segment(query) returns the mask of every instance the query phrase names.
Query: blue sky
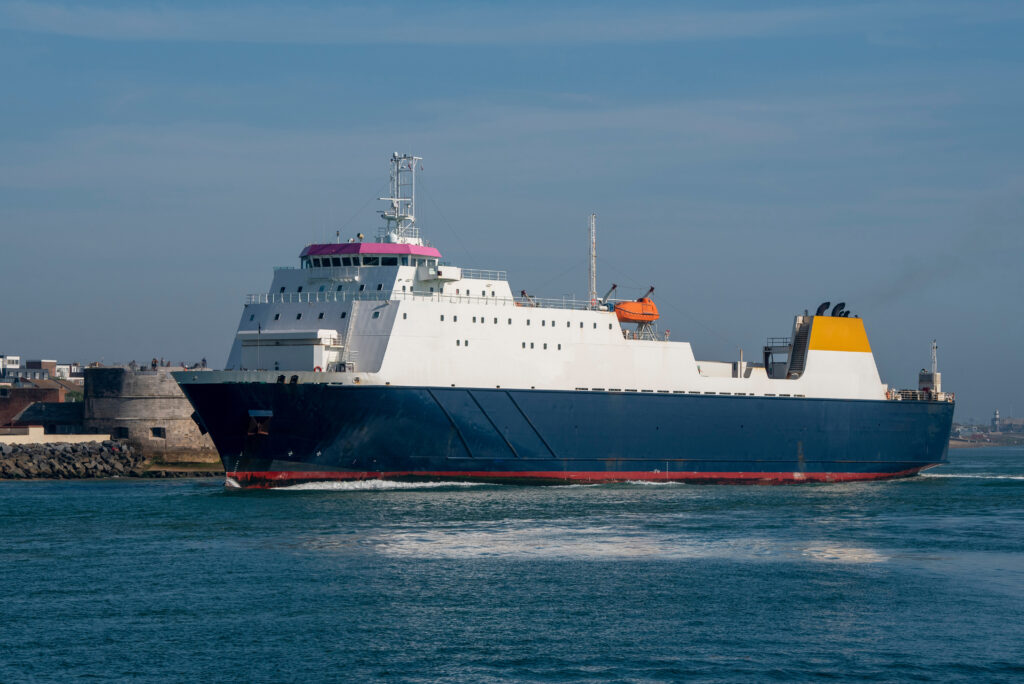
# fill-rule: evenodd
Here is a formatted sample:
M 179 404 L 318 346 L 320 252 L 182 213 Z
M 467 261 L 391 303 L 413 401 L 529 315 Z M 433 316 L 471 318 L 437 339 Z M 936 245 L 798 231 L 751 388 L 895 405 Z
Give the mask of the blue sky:
M 951 2 L 857 3 L 273 3 L 42 3 L 0 2 L 0 353 L 110 361 L 151 358 L 224 360 L 247 292 L 266 291 L 273 265 L 293 264 L 303 245 L 339 230 L 345 235 L 375 230 L 375 206 L 392 150 L 425 157 L 419 225 L 449 259 L 467 266 L 508 269 L 513 287 L 548 296 L 586 292 L 586 215 L 599 213 L 599 289 L 618 281 L 622 295 L 639 295 L 652 283 L 672 338 L 691 340 L 699 358 L 756 357 L 766 335 L 786 335 L 794 313 L 839 299 L 865 318 L 884 381 L 912 387 L 936 336 L 946 387 L 958 393 L 960 419 L 1024 413 L 1024 368 L 1018 358 L 1024 331 L 1024 134 L 1024 4 Z

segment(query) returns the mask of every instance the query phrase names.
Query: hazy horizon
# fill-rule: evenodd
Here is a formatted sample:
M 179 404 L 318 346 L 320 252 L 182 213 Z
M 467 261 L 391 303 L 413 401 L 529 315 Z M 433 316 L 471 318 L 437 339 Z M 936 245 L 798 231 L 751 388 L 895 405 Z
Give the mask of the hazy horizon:
M 697 358 L 759 360 L 764 337 L 788 335 L 793 315 L 829 299 L 863 316 L 884 383 L 913 388 L 935 337 L 945 389 L 957 393 L 957 421 L 1024 414 L 1024 372 L 1016 355 L 1022 337 L 1024 152 L 1021 135 L 1024 7 L 1009 3 L 792 4 L 730 3 L 547 4 L 395 3 L 387 5 L 262 3 L 241 9 L 222 4 L 0 2 L 0 54 L 4 61 L 0 138 L 0 354 L 84 361 L 206 360 L 223 366 L 247 293 L 267 291 L 274 265 L 294 265 L 305 243 L 377 232 L 376 209 L 392 151 L 424 156 L 418 207 L 420 229 L 448 260 L 464 266 L 508 270 L 512 288 L 550 297 L 587 293 L 587 216 L 598 213 L 598 291 L 616 281 L 621 296 L 638 296 L 654 284 L 664 330 L 693 344 Z

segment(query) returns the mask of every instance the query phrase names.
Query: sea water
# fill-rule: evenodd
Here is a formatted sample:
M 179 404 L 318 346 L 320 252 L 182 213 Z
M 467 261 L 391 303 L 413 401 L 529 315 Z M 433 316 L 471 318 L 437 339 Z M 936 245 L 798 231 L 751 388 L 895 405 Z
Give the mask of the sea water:
M 1024 449 L 989 448 L 950 452 L 950 464 L 911 479 L 885 482 L 761 487 L 631 483 L 554 487 L 367 482 L 299 486 L 277 491 L 231 491 L 218 479 L 0 482 L 0 681 L 352 681 L 823 681 L 1008 681 L 1024 679 Z

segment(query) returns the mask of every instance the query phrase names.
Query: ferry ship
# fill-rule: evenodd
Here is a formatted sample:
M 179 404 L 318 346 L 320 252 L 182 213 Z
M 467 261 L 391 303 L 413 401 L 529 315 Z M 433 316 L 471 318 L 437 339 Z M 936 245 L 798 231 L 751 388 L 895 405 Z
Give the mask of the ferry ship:
M 312 481 L 379 479 L 547 483 L 622 481 L 676 481 L 696 483 L 766 483 L 831 482 L 906 477 L 945 461 L 954 407 L 954 395 L 943 392 L 933 353 L 932 372 L 921 371 L 918 389 L 895 391 L 881 381 L 863 321 L 839 303 L 794 316 L 789 337 L 768 339 L 758 362 L 697 360 L 690 344 L 657 332 L 658 307 L 649 295 L 626 301 L 596 294 L 594 216 L 590 216 L 590 294 L 585 300 L 544 299 L 512 290 L 505 271 L 452 266 L 424 240 L 416 223 L 416 178 L 420 157 L 394 154 L 390 161 L 390 190 L 377 239 L 306 245 L 296 267 L 276 267 L 269 291 L 247 296 L 225 371 L 176 371 L 175 377 L 195 409 L 194 418 L 219 449 L 229 486 L 276 487 Z

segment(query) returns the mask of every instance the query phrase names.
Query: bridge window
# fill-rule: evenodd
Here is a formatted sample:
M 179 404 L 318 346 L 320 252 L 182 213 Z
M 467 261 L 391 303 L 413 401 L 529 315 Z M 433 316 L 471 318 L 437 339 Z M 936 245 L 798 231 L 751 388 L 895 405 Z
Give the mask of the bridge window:
M 313 261 L 313 266 L 316 267 L 320 267 L 320 260 L 319 258 L 315 258 L 311 261 Z
M 380 256 L 362 256 L 362 266 L 380 266 Z
M 332 260 L 332 264 L 334 267 L 338 267 L 341 265 L 340 258 L 338 257 L 333 257 Z
M 351 266 L 353 265 L 352 260 L 353 262 L 352 258 L 348 257 L 342 257 L 342 265 L 347 266 Z M 358 265 L 358 260 L 357 258 L 356 262 L 357 262 L 355 265 Z
M 409 257 L 407 256 L 402 256 L 401 259 L 401 265 L 406 266 L 410 265 L 409 264 Z
M 381 257 L 381 265 L 386 266 L 398 266 L 398 257 Z

